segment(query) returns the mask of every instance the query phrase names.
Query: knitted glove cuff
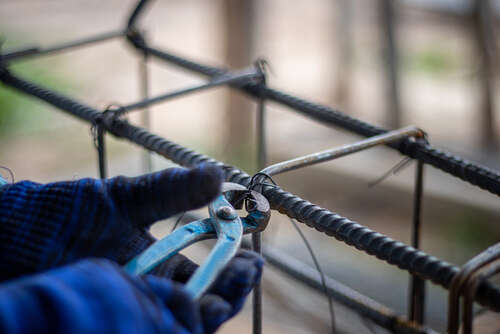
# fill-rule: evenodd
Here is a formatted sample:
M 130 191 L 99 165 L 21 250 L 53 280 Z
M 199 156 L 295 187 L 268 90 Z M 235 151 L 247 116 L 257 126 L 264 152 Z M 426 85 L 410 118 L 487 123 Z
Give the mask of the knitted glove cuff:
M 24 274 L 35 272 L 39 268 L 48 268 L 47 264 L 57 261 L 57 257 L 63 254 L 63 250 L 56 247 L 64 244 L 53 241 L 62 238 L 66 240 L 66 244 L 71 243 L 75 225 L 84 225 L 77 222 L 63 226 L 60 222 L 66 220 L 74 220 L 71 214 L 74 205 L 82 195 L 71 183 L 59 183 L 43 185 L 28 181 L 24 181 L 14 184 L 6 185 L 0 189 L 0 279 L 12 278 Z M 85 229 L 93 229 L 92 225 L 87 225 Z

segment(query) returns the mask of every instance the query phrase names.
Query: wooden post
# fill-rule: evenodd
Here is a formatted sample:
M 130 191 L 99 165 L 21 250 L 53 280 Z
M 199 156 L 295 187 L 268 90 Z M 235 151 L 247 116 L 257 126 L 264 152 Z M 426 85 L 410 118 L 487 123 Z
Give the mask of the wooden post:
M 481 59 L 481 70 L 479 74 L 481 97 L 479 109 L 480 114 L 481 146 L 487 151 L 491 151 L 497 148 L 495 128 L 495 122 L 493 102 L 494 90 L 496 51 L 493 29 L 494 29 L 491 15 L 492 9 L 489 0 L 475 0 L 472 16 L 472 27 L 478 52 L 478 58 Z
M 226 62 L 231 69 L 235 69 L 249 66 L 252 62 L 251 58 L 252 40 L 251 36 L 253 28 L 252 15 L 255 0 L 225 0 L 224 7 L 226 22 Z M 251 137 L 254 126 L 254 116 L 255 109 L 247 98 L 240 92 L 232 90 L 228 94 L 228 101 L 226 109 L 226 116 L 224 121 L 226 138 L 225 140 L 224 151 L 225 155 L 231 159 L 238 159 L 240 163 L 248 162 L 244 157 L 248 155 L 247 150 L 252 146 Z
M 387 117 L 386 117 L 388 126 L 393 129 L 401 127 L 401 112 L 399 86 L 399 75 L 398 68 L 399 62 L 398 57 L 397 40 L 395 34 L 395 25 L 397 22 L 397 18 L 393 0 L 380 0 L 379 5 L 380 11 L 379 16 L 383 42 L 384 46 L 383 51 L 383 57 L 385 68 L 386 91 L 387 107 Z

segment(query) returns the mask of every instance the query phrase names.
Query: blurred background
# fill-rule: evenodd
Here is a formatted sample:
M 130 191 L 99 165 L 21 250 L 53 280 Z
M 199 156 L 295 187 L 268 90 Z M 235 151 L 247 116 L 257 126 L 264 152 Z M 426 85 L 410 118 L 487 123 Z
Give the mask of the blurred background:
M 500 0 L 375 0 L 320 0 L 298 1 L 274 0 L 166 0 L 153 2 L 140 22 L 151 44 L 204 63 L 236 69 L 248 66 L 259 57 L 269 61 L 268 85 L 332 107 L 363 120 L 392 129 L 412 124 L 425 129 L 432 144 L 493 168 L 500 168 L 499 149 L 500 104 L 498 78 L 498 39 Z M 367 186 L 400 161 L 402 156 L 386 148 L 378 148 L 275 178 L 280 187 L 396 239 L 409 243 L 414 175 L 413 164 L 374 187 Z M 98 176 L 97 161 L 89 126 L 38 101 L 0 85 L 0 165 L 11 168 L 16 180 L 29 179 L 41 182 Z M 256 103 L 241 93 L 218 87 L 149 108 L 152 132 L 238 167 L 251 174 L 257 172 L 255 123 Z M 101 110 L 112 103 L 127 104 L 141 99 L 141 56 L 123 40 L 115 40 L 54 55 L 14 62 L 10 68 L 22 76 L 66 94 Z M 458 265 L 500 239 L 498 198 L 430 167 L 425 169 L 422 250 Z M 26 46 L 45 46 L 123 27 L 135 0 L 75 1 L 3 0 L 0 6 L 0 30 L 3 39 L 2 52 Z M 348 246 L 302 226 L 327 274 L 405 315 L 407 311 L 408 274 Z M 327 299 L 267 267 L 264 279 L 264 333 L 296 333 L 329 332 Z M 360 138 L 319 124 L 281 106 L 269 102 L 267 127 L 270 163 L 356 141 Z M 108 137 L 109 175 L 136 175 L 146 171 L 144 153 L 139 147 Z M 265 242 L 311 265 L 309 254 L 288 220 L 275 213 L 264 237 Z M 153 60 L 148 63 L 152 96 L 203 82 L 203 78 Z M 443 289 L 428 284 L 427 323 L 440 331 L 445 327 L 447 295 Z M 340 333 L 384 332 L 338 304 L 334 304 Z M 250 301 L 241 315 L 223 327 L 222 333 L 251 333 Z M 154 232 L 158 237 L 170 232 L 172 221 L 155 224 Z M 164 159 L 151 157 L 154 171 L 171 165 Z M 186 253 L 201 261 L 203 248 L 195 247 Z M 129 116 L 132 122 L 142 124 L 138 113 Z

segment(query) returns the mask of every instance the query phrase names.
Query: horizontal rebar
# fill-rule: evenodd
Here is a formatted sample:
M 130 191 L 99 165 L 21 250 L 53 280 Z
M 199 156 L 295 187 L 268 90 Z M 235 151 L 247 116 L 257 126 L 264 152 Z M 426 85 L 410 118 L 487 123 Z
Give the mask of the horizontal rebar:
M 206 83 L 178 90 L 142 100 L 138 102 L 123 106 L 114 112 L 118 115 L 123 114 L 162 102 L 191 93 L 197 92 L 211 88 L 230 84 L 233 85 L 243 85 L 253 81 L 256 81 L 262 77 L 261 73 L 255 69 L 251 68 L 233 72 L 229 72 L 214 78 Z
M 451 281 L 460 268 L 441 260 L 370 229 L 328 210 L 315 205 L 276 186 L 263 186 L 263 193 L 270 203 L 272 208 L 327 235 L 332 236 L 343 242 L 411 273 L 432 281 L 448 289 Z M 0 80 L 5 84 L 25 93 L 38 98 L 60 109 L 89 122 L 94 123 L 102 120 L 101 125 L 108 131 L 116 136 L 125 138 L 182 166 L 191 167 L 203 162 L 216 164 L 225 170 L 226 181 L 239 183 L 248 187 L 252 178 L 237 168 L 224 164 L 204 155 L 167 140 L 146 130 L 131 124 L 126 121 L 112 117 L 108 118 L 98 111 L 77 101 L 13 75 L 4 68 L 0 68 Z M 478 302 L 496 311 L 500 311 L 500 291 L 488 282 L 482 283 L 477 295 Z
M 412 141 L 407 139 L 387 145 L 407 156 L 419 160 L 492 193 L 500 196 L 500 174 L 496 171 L 434 147 L 426 143 Z M 326 125 L 338 127 L 366 137 L 370 137 L 384 133 L 388 130 L 372 125 L 328 107 L 299 98 L 261 84 L 250 84 L 239 88 L 253 96 L 270 100 L 289 107 L 307 117 Z M 227 70 L 198 63 L 149 46 L 138 40 L 131 42 L 139 49 L 155 57 L 196 73 L 208 76 L 217 76 L 226 72 Z
M 398 315 L 391 309 L 347 286 L 327 276 L 325 281 L 329 295 L 338 302 L 347 307 L 355 311 L 362 317 L 369 319 L 378 325 L 389 330 L 394 333 L 436 333 L 432 330 L 418 325 L 406 320 Z M 308 265 L 277 249 L 269 247 L 264 247 L 263 254 L 268 263 L 294 279 L 299 281 L 323 294 L 323 287 L 317 271 L 312 268 Z
M 59 44 L 49 47 L 41 47 L 37 46 L 25 48 L 20 50 L 16 50 L 8 51 L 4 54 L 0 55 L 0 61 L 6 62 L 31 57 L 41 56 L 63 51 L 91 44 L 109 40 L 118 37 L 124 36 L 127 31 L 121 30 L 116 30 L 118 31 L 113 31 L 96 35 L 86 38 Z
M 372 321 L 376 324 L 393 332 L 399 334 L 431 334 L 435 333 L 433 330 L 419 325 L 406 320 L 390 308 L 355 290 L 326 275 L 326 285 L 329 295 L 339 303 L 349 308 L 359 314 L 359 315 Z M 277 248 L 269 246 L 263 248 L 262 254 L 268 263 L 289 277 L 298 281 L 322 294 L 325 292 L 317 271 L 305 263 L 289 255 Z M 202 220 L 203 217 L 195 213 L 187 212 L 180 218 L 183 225 L 197 220 Z M 251 249 L 251 241 L 244 239 L 242 241 L 242 248 Z
M 409 126 L 401 129 L 395 130 L 357 142 L 321 151 L 274 164 L 262 169 L 260 173 L 272 176 L 301 168 L 336 159 L 380 145 L 387 144 L 403 138 L 412 137 L 423 137 L 424 135 L 423 131 L 413 126 Z

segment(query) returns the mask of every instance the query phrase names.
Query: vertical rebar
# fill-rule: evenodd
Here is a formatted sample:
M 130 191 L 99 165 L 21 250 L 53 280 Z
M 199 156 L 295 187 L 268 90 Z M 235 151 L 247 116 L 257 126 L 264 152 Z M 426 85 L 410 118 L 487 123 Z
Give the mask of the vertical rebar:
M 145 99 L 149 98 L 149 75 L 148 62 L 149 58 L 148 53 L 144 52 L 140 60 L 140 86 L 141 98 Z M 142 153 L 142 170 L 146 172 L 151 172 L 153 168 L 151 151 L 145 150 Z M 140 120 L 142 127 L 149 130 L 151 125 L 150 114 L 149 106 L 147 106 L 140 112 L 141 116 Z
M 261 283 L 260 283 L 254 287 L 253 292 L 253 334 L 262 334 L 262 292 Z M 252 234 L 252 247 L 253 251 L 259 254 L 262 254 L 262 237 L 261 232 Z
M 265 98 L 261 97 L 258 102 L 257 119 L 257 158 L 258 170 L 262 170 L 266 166 L 267 162 L 266 134 L 265 125 Z M 259 282 L 259 284 L 253 289 L 253 334 L 258 334 L 262 333 L 262 290 Z M 252 234 L 252 247 L 255 252 L 262 254 L 262 235 L 260 232 Z M 265 85 L 265 76 L 263 72 L 263 82 Z
M 265 107 L 265 103 L 264 98 L 261 98 L 258 103 L 258 109 L 256 119 L 257 117 L 257 165 L 258 163 L 257 169 L 259 171 L 266 167 L 267 163 L 267 157 L 266 134 L 266 122 Z
M 421 217 L 423 190 L 424 162 L 418 161 L 416 166 L 414 198 L 412 233 L 412 246 L 416 249 L 420 248 Z M 425 310 L 425 281 L 416 275 L 412 275 L 410 279 L 410 292 L 411 294 L 409 302 L 409 319 L 420 324 L 424 324 Z
M 384 52 L 383 54 L 385 66 L 385 75 L 387 100 L 389 104 L 388 109 L 388 117 L 387 121 L 391 128 L 395 128 L 399 127 L 401 123 L 401 108 L 399 86 L 399 78 L 398 65 L 399 61 L 398 56 L 397 41 L 395 27 L 397 23 L 397 14 L 394 7 L 395 5 L 394 0 L 381 0 L 380 5 L 380 23 L 382 27 L 384 47 Z
M 105 143 L 105 131 L 102 126 L 98 125 L 96 125 L 96 146 L 98 154 L 99 174 L 100 178 L 103 179 L 107 178 L 107 169 Z

